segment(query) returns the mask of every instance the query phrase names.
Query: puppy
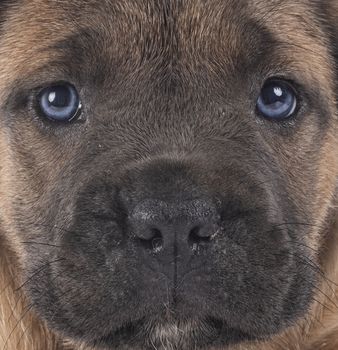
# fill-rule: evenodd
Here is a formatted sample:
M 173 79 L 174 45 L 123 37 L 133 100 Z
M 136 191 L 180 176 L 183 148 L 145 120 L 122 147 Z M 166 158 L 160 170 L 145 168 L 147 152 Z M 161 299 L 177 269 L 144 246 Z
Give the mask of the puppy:
M 0 348 L 4 350 L 103 349 L 134 350 L 281 350 L 338 350 L 338 269 L 337 186 L 338 182 L 337 47 L 338 1 L 322 0 L 138 0 L 7 0 L 1 2 L 0 65 L 0 222 Z

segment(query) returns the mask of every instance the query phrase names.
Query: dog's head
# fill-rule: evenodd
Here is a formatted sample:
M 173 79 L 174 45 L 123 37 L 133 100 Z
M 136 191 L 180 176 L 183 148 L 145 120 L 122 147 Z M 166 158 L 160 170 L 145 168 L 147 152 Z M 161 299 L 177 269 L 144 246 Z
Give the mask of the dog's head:
M 334 49 L 334 29 L 330 25 L 330 1 L 239 1 L 235 0 L 183 1 L 64 1 L 6 1 L 3 6 L 0 48 L 1 103 L 1 217 L 6 237 L 19 256 L 23 286 L 36 311 L 54 329 L 68 338 L 113 349 L 165 348 L 170 345 L 176 349 L 210 348 L 250 340 L 264 339 L 285 329 L 306 315 L 315 294 L 327 224 L 333 218 L 338 172 L 338 125 L 335 103 L 336 83 Z

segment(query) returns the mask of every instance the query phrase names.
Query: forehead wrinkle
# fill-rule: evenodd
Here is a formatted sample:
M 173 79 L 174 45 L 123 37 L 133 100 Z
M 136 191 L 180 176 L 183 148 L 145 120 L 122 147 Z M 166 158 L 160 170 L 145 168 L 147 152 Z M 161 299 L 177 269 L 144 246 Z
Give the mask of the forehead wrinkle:
M 151 62 L 153 72 L 157 66 L 160 72 L 166 71 L 167 75 L 180 75 L 179 70 L 184 70 L 186 81 L 193 78 L 195 65 L 203 64 L 216 77 L 222 71 L 224 79 L 231 72 L 236 74 L 239 70 L 243 73 L 247 67 L 253 70 L 257 62 L 261 60 L 263 56 L 274 48 L 275 41 L 269 30 L 258 22 L 242 14 L 238 24 L 229 14 L 229 19 L 223 2 L 216 1 L 212 3 L 218 3 L 215 8 L 209 6 L 199 9 L 196 2 L 194 6 L 187 6 L 178 17 L 175 27 L 176 35 L 176 45 L 172 46 L 171 40 L 162 41 L 154 51 L 155 42 L 159 40 L 157 29 L 153 33 L 149 27 L 148 39 L 142 31 L 136 47 L 136 42 L 129 43 L 129 47 L 122 43 L 114 31 L 110 31 L 86 27 L 53 44 L 51 48 L 58 55 L 63 56 L 64 61 L 76 70 L 80 67 L 83 75 L 90 74 L 110 79 L 114 71 L 114 65 L 119 72 L 125 68 L 136 73 L 143 64 Z M 150 25 L 148 19 L 138 25 L 146 27 Z M 200 14 L 200 10 L 205 12 L 206 17 Z M 177 52 L 168 55 L 169 50 Z M 151 55 L 149 47 L 154 48 Z M 171 27 L 166 35 L 170 35 Z M 166 31 L 164 26 L 161 31 Z M 191 72 L 192 76 L 187 77 Z M 166 70 L 170 66 L 171 70 Z
M 74 71 L 84 69 L 83 74 L 87 71 L 109 79 L 113 73 L 114 61 L 118 69 L 124 69 L 123 62 L 130 71 L 134 70 L 136 76 L 140 66 L 147 61 L 156 63 L 158 67 L 162 65 L 172 66 L 168 74 L 177 74 L 177 68 L 185 69 L 186 83 L 190 78 L 197 80 L 196 73 L 201 69 L 221 81 L 239 73 L 245 76 L 245 67 L 254 70 L 258 61 L 267 53 L 276 49 L 276 41 L 285 42 L 286 51 L 280 55 L 287 55 L 296 70 L 306 72 L 310 81 L 318 81 L 318 72 L 321 72 L 320 78 L 327 87 L 332 75 L 326 54 L 327 50 L 324 43 L 316 37 L 310 37 L 308 30 L 319 32 L 311 18 L 311 12 L 305 6 L 293 6 L 293 1 L 273 1 L 265 5 L 271 12 L 259 7 L 262 2 L 255 2 L 208 0 L 187 0 L 183 2 L 179 12 L 174 8 L 166 7 L 166 1 L 161 1 L 156 6 L 151 1 L 135 2 L 109 2 L 111 12 L 97 18 L 93 7 L 93 17 L 84 21 L 80 26 L 72 21 L 72 13 L 67 20 L 67 14 L 54 15 L 43 0 L 34 0 L 30 9 L 36 11 L 35 6 L 40 5 L 51 22 L 42 26 L 38 19 L 27 19 L 28 9 L 10 24 L 0 47 L 0 75 L 5 80 L 14 75 L 20 76 L 36 70 L 42 65 L 47 65 L 51 55 L 61 58 Z M 22 27 L 23 20 L 27 30 L 25 36 L 17 34 L 17 30 Z M 305 10 L 309 17 L 304 23 L 294 20 L 306 16 L 300 12 Z M 177 46 L 170 46 L 174 28 L 176 34 Z M 177 57 L 168 54 L 168 50 L 178 50 Z M 166 21 L 175 22 L 175 28 L 164 25 Z M 46 47 L 47 43 L 56 49 L 53 53 Z M 173 68 L 173 59 L 177 59 L 175 64 L 179 63 L 175 72 Z M 71 4 L 64 3 L 66 7 L 72 8 Z M 84 11 L 89 11 L 90 5 L 86 6 Z M 88 1 L 92 6 L 96 1 Z M 257 9 L 249 11 L 253 5 Z M 101 67 L 95 72 L 94 67 Z M 303 65 L 311 61 L 311 65 Z
M 206 2 L 199 0 L 193 1 L 187 0 L 178 18 L 178 26 L 180 45 L 180 49 L 182 53 L 183 59 L 190 60 L 192 64 L 208 63 L 220 66 L 232 68 L 250 54 L 252 59 L 261 48 L 263 40 L 267 46 L 273 42 L 266 27 L 259 24 L 256 20 L 251 18 L 247 15 L 245 7 L 241 1 L 224 1 L 214 0 Z
M 250 2 L 254 18 L 261 23 L 269 28 L 280 42 L 284 42 L 299 48 L 327 60 L 328 56 L 328 39 L 326 34 L 322 28 L 320 21 L 314 12 L 313 7 L 309 7 L 309 2 L 305 1 L 296 1 L 284 0 L 282 1 L 276 1 L 266 2 L 266 6 L 260 8 L 261 2 Z
M 39 22 L 39 17 L 29 12 L 27 14 L 22 6 L 22 11 L 14 11 L 13 13 L 4 24 L 3 29 L 4 34 L 0 38 L 0 77 L 1 81 L 0 88 L 0 96 L 6 93 L 6 89 L 12 82 L 18 78 L 26 75 L 37 70 L 42 66 L 47 65 L 53 58 L 48 47 L 56 38 L 55 33 L 58 33 L 58 40 L 67 34 L 67 24 L 61 27 L 56 15 L 56 20 L 54 20 L 46 14 L 46 22 Z M 22 28 L 25 29 L 23 33 Z
M 111 76 L 113 64 L 109 59 L 110 54 L 106 54 L 105 46 L 107 46 L 103 37 L 97 30 L 89 28 L 83 28 L 77 33 L 71 34 L 65 38 L 54 43 L 47 49 L 52 53 L 59 58 L 59 63 L 65 67 L 69 75 L 75 77 L 78 82 L 84 83 L 94 79 L 97 83 L 104 78 L 104 73 Z
M 94 35 L 89 46 L 85 39 L 78 45 L 79 51 L 67 58 L 74 62 L 80 59 L 79 54 L 85 54 L 96 58 L 90 68 L 97 64 L 97 58 L 100 54 L 107 61 L 118 58 L 122 61 L 126 61 L 134 63 L 133 68 L 137 68 L 137 63 L 142 61 L 142 55 L 157 56 L 150 51 L 164 52 L 163 41 L 167 40 L 160 25 L 167 21 L 166 1 L 154 2 L 150 1 L 136 2 L 107 1 L 101 2 L 87 1 L 81 9 L 81 20 L 74 20 L 74 10 L 78 9 L 76 3 L 60 2 L 62 9 L 70 12 L 64 13 L 59 9 L 50 8 L 47 1 L 40 0 L 26 1 L 20 12 L 15 14 L 13 18 L 6 22 L 6 33 L 0 40 L 0 76 L 7 80 L 14 74 L 21 75 L 30 69 L 34 70 L 48 61 L 48 54 L 45 47 L 57 42 L 66 41 L 69 36 L 75 36 L 91 27 L 91 35 L 96 31 L 100 35 Z M 21 27 L 25 26 L 25 35 L 22 35 Z M 55 55 L 62 54 L 59 50 L 55 50 Z M 100 39 L 100 46 L 95 40 Z M 38 12 L 35 6 L 40 6 Z M 43 15 L 42 22 L 39 14 Z

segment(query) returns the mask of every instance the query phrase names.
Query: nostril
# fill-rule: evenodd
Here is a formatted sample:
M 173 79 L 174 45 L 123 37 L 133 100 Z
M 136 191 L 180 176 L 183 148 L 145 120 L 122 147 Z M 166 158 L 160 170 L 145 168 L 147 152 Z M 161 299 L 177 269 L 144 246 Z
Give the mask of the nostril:
M 154 252 L 158 252 L 162 249 L 163 245 L 163 239 L 162 234 L 160 230 L 155 228 L 149 229 L 149 233 L 148 237 L 150 238 L 139 238 L 139 241 L 144 248 L 148 250 L 150 250 Z
M 196 245 L 198 245 L 202 243 L 209 243 L 211 240 L 212 235 L 212 231 L 207 227 L 199 226 L 195 226 L 190 232 L 188 240 L 189 240 L 189 245 L 194 249 L 196 249 Z
M 188 251 L 190 255 L 192 250 L 197 252 L 199 247 L 207 249 L 207 245 L 211 246 L 211 244 L 219 230 L 218 223 L 219 219 L 217 209 L 210 200 L 199 199 L 176 202 L 169 202 L 147 199 L 135 205 L 128 215 L 128 225 L 135 244 L 142 249 L 152 253 L 158 253 L 163 250 L 169 251 L 173 246 L 175 251 Z

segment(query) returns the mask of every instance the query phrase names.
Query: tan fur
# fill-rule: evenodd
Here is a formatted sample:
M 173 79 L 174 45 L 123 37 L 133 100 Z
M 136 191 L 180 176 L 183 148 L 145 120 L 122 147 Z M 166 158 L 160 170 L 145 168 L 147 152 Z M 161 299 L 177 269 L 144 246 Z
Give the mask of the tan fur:
M 14 195 L 16 188 L 10 188 L 11 167 L 16 166 L 10 159 L 10 148 L 6 141 L 6 135 L 0 134 L 0 197 L 1 225 L 6 233 L 0 233 L 0 350 L 91 350 L 80 344 L 72 344 L 59 335 L 53 334 L 34 314 L 20 287 L 25 282 L 20 279 L 20 262 L 21 246 L 12 229 L 10 208 L 6 206 L 6 201 Z M 295 326 L 267 342 L 253 345 L 240 345 L 230 349 L 235 350 L 338 350 L 338 226 L 336 222 L 328 222 L 326 232 L 325 241 L 321 243 L 321 237 L 314 235 L 309 238 L 309 243 L 312 247 L 323 246 L 319 258 L 325 275 L 309 314 Z M 74 22 L 61 28 L 53 28 L 53 18 L 63 15 L 45 5 L 45 0 L 30 0 L 25 2 L 19 12 L 15 7 L 8 15 L 12 18 L 5 25 L 0 43 L 0 97 L 5 98 L 8 94 L 7 87 L 21 75 L 27 76 L 49 61 L 51 53 L 43 45 L 46 37 L 53 38 L 54 29 L 58 31 L 57 41 L 75 31 Z M 305 23 L 313 29 L 315 36 L 311 38 L 304 30 L 304 23 L 299 22 L 299 18 L 312 19 L 306 1 L 300 1 L 290 7 L 289 1 L 285 8 L 278 6 L 278 11 L 273 11 L 276 1 L 252 1 L 252 12 L 259 13 L 269 28 L 273 29 L 274 22 L 280 24 L 276 17 L 285 17 L 283 36 L 279 39 L 285 43 L 285 49 L 296 58 L 289 57 L 290 61 L 302 63 L 302 67 L 293 66 L 289 69 L 301 71 L 304 79 L 315 84 L 321 84 L 328 92 L 327 98 L 333 101 L 333 64 L 328 57 L 327 42 L 320 40 L 321 34 L 315 24 Z M 237 52 L 240 45 L 232 28 L 223 28 L 222 31 L 230 33 L 233 37 L 227 47 L 210 42 L 208 47 L 202 40 L 210 40 L 210 36 L 204 36 L 205 32 L 216 30 L 209 26 L 208 19 L 201 23 L 204 0 L 190 1 L 180 16 L 180 21 L 187 24 L 181 33 L 182 41 L 186 43 L 187 57 L 191 55 L 202 60 L 211 53 L 203 52 L 207 48 L 215 54 L 222 54 L 222 49 Z M 337 212 L 338 208 L 332 208 L 332 197 L 336 190 L 336 177 L 338 173 L 338 156 L 335 152 L 338 148 L 337 130 L 332 130 L 332 134 L 325 141 L 320 168 L 320 177 L 315 187 L 325 200 L 318 200 L 313 204 L 317 212 L 316 225 L 322 225 L 329 212 L 333 210 Z M 295 168 L 287 151 L 280 150 L 281 165 L 288 169 L 291 178 L 296 178 L 300 175 L 293 172 Z M 288 45 L 288 36 L 290 31 L 297 33 L 297 38 L 293 37 L 294 42 L 299 43 L 298 47 Z M 141 17 L 148 14 L 125 8 L 126 13 L 136 14 Z M 55 175 L 62 169 L 62 163 L 54 161 Z M 45 25 L 41 25 L 41 17 L 36 15 L 36 8 L 40 9 Z M 36 190 L 43 192 L 43 179 Z M 28 197 L 33 198 L 38 193 L 27 193 Z M 95 13 L 86 24 L 95 21 Z M 25 34 L 20 35 L 24 22 Z M 15 51 L 9 52 L 15 41 Z M 214 15 L 220 14 L 216 5 Z M 209 70 L 217 69 L 210 64 Z M 302 159 L 294 159 L 295 164 Z M 218 42 L 219 38 L 215 36 L 214 41 Z M 39 57 L 32 61 L 30 57 Z M 333 103 L 330 110 L 335 110 Z
M 20 289 L 21 282 L 17 275 L 18 268 L 15 256 L 7 247 L 5 242 L 0 242 L 0 246 L 2 254 L 0 257 L 0 284 L 1 288 L 0 319 L 0 346 L 2 349 L 41 350 L 47 349 L 54 350 L 58 349 L 57 342 L 54 335 L 39 321 L 31 310 L 30 304 L 26 301 L 25 297 Z

